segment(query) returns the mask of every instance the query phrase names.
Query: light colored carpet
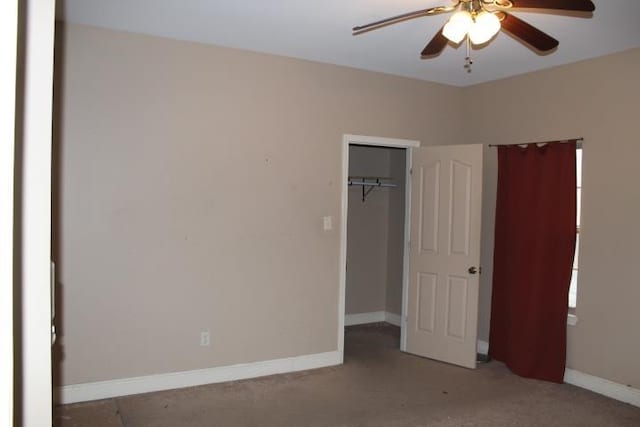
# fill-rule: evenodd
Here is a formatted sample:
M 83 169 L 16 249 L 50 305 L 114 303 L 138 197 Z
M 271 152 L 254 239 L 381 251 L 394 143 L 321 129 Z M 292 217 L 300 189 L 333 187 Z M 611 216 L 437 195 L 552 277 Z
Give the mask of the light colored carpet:
M 502 364 L 496 361 L 481 365 L 474 371 L 405 354 L 399 351 L 399 328 L 384 324 L 348 327 L 345 336 L 345 364 L 341 366 L 241 381 L 146 394 L 57 407 L 54 418 L 57 426 L 172 426 L 319 426 L 343 427 L 350 426 L 583 426 L 640 426 L 640 409 L 570 385 L 561 385 L 526 379 L 514 375 Z

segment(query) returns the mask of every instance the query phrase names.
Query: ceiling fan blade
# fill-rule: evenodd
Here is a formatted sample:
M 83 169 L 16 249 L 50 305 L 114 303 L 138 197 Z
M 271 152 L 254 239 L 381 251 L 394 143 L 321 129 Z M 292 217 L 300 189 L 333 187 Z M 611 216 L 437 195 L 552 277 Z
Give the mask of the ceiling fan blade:
M 354 35 L 358 35 L 363 33 L 381 28 L 386 26 L 421 17 L 434 15 L 451 11 L 455 9 L 455 6 L 441 6 L 427 9 L 419 10 L 403 14 L 377 21 L 361 26 L 357 26 L 352 29 Z
M 502 29 L 530 45 L 536 49 L 544 52 L 549 51 L 557 47 L 559 43 L 557 40 L 529 24 L 514 16 L 503 12 L 505 16 L 501 23 Z
M 440 54 L 444 49 L 448 43 L 448 39 L 443 35 L 443 27 L 431 40 L 426 46 L 421 53 L 421 58 L 426 58 L 434 56 Z
M 595 10 L 595 6 L 591 0 L 512 0 L 513 6 L 515 8 L 525 8 L 548 9 L 562 10 L 577 11 L 592 12 Z

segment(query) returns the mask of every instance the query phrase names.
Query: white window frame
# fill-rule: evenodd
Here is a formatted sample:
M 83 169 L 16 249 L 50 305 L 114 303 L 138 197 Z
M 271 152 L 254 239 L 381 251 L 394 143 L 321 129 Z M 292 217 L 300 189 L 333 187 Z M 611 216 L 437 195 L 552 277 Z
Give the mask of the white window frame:
M 570 289 L 570 295 L 572 290 L 576 297 L 573 307 L 568 300 L 569 309 L 568 322 L 569 325 L 575 325 L 578 319 L 576 314 L 577 304 L 577 288 L 579 277 L 579 240 L 578 238 L 580 234 L 582 210 L 581 211 L 582 189 L 582 178 L 583 148 L 581 143 L 578 143 L 576 147 L 576 158 L 580 157 L 579 167 L 576 168 L 576 177 L 577 185 L 576 189 L 577 205 L 577 212 L 576 245 L 574 256 L 574 261 L 572 267 L 572 278 L 571 282 L 573 285 Z M 579 193 L 581 197 L 577 197 Z M 574 282 L 574 274 L 576 278 Z

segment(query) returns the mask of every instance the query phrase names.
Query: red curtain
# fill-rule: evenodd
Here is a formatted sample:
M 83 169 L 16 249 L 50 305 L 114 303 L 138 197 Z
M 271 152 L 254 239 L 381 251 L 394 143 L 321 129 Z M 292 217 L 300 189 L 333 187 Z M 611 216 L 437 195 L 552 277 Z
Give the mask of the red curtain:
M 495 359 L 504 362 L 514 373 L 526 377 L 562 383 L 565 369 L 568 297 L 576 237 L 576 141 L 566 143 L 530 144 L 524 148 L 520 146 L 498 146 L 498 189 L 496 211 L 493 286 L 489 353 Z

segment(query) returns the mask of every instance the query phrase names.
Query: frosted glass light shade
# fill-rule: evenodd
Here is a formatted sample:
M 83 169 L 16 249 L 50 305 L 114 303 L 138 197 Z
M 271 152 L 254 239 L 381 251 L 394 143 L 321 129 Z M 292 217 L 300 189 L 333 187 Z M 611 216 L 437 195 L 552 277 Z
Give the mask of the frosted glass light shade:
M 443 29 L 443 35 L 451 41 L 457 44 L 463 40 L 469 30 L 473 25 L 473 19 L 471 14 L 466 11 L 459 11 L 452 16 Z
M 485 43 L 491 39 L 501 28 L 500 21 L 497 16 L 492 13 L 484 11 L 475 17 L 475 21 L 468 31 L 471 42 L 477 45 Z

